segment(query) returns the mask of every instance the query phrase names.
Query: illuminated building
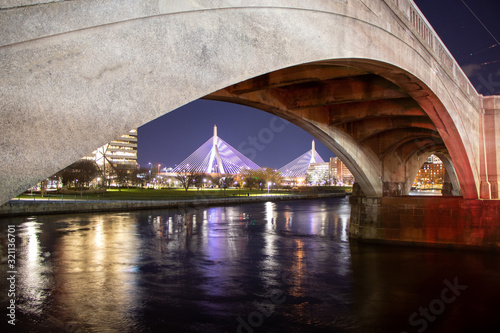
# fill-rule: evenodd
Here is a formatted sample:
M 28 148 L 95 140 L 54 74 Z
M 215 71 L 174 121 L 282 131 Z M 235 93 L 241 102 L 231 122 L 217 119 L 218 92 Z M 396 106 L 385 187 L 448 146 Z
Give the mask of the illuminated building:
M 293 185 L 296 184 L 301 184 L 305 181 L 307 171 L 311 164 L 320 164 L 325 162 L 315 150 L 315 143 L 313 139 L 312 144 L 312 148 L 308 151 L 295 159 L 278 170 L 281 172 L 285 182 Z
M 336 157 L 332 157 L 329 162 L 325 162 L 315 149 L 315 143 L 313 139 L 311 149 L 291 162 L 279 169 L 284 177 L 285 183 L 292 185 L 352 185 L 354 181 L 354 177 L 347 167 Z
M 354 182 L 354 177 L 347 167 L 346 167 L 338 157 L 331 157 L 329 162 L 321 163 L 310 164 L 310 165 L 306 173 L 306 181 L 308 185 L 339 185 L 337 186 L 352 185 Z
M 95 162 L 101 169 L 106 161 L 106 167 L 110 164 L 113 168 L 128 169 L 136 169 L 137 163 L 137 130 L 133 129 L 127 134 L 123 135 L 119 138 L 108 143 L 92 152 L 92 154 L 83 158 L 84 159 L 96 161 Z
M 330 176 L 329 163 L 311 163 L 307 169 L 305 177 L 307 185 L 321 185 L 330 184 Z
M 418 172 L 413 184 L 414 187 L 422 189 L 431 188 L 441 188 L 444 181 L 445 171 L 442 162 L 440 159 L 433 155 L 431 155 L 423 165 L 421 169 Z
M 115 182 L 116 172 L 119 170 L 124 171 L 128 174 L 137 168 L 137 130 L 133 129 L 126 134 L 95 150 L 91 155 L 84 157 L 86 159 L 95 161 L 96 163 L 105 175 L 111 186 Z
M 332 185 L 351 185 L 354 183 L 355 179 L 350 171 L 338 157 L 331 157 L 329 163 L 330 177 Z

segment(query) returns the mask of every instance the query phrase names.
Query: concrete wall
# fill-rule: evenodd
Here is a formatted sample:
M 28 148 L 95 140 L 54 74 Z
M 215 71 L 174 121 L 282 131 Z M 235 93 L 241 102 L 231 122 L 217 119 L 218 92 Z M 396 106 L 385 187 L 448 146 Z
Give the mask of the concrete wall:
M 500 250 L 500 201 L 488 200 L 474 200 L 452 197 L 416 197 L 412 196 L 402 197 L 369 198 L 357 196 L 349 198 L 352 205 L 350 231 L 351 237 L 362 241 L 447 247 L 459 248 L 463 247 Z

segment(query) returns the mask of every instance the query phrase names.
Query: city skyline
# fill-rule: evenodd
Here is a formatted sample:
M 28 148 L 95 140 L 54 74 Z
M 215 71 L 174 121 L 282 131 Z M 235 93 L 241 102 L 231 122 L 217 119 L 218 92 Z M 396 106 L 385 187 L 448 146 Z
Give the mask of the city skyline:
M 331 156 L 335 156 L 327 147 L 311 135 L 295 125 L 283 119 L 263 111 L 248 107 L 229 103 L 206 100 L 197 100 L 169 113 L 138 129 L 138 163 L 142 166 L 148 167 L 150 162 L 153 166 L 161 162 L 162 167 L 174 167 L 180 163 L 209 138 L 213 130 L 213 125 L 217 125 L 219 136 L 259 166 L 278 169 L 310 149 L 312 139 L 317 141 L 316 149 L 321 156 L 327 159 Z M 146 157 L 143 150 L 155 145 L 155 140 L 162 140 L 173 143 L 166 146 L 154 148 L 158 155 L 164 159 L 151 161 L 152 157 Z M 198 133 L 194 136 L 188 135 L 182 138 L 182 150 L 174 147 L 180 147 L 177 136 L 178 131 L 169 131 L 172 125 L 183 127 L 186 133 Z M 189 125 L 185 123 L 186 119 L 198 119 Z M 286 149 L 287 145 L 295 149 Z M 268 158 L 270 153 L 275 158 Z M 228 137 L 232 139 L 224 139 Z
M 309 149 L 311 140 L 315 139 L 318 153 L 326 160 L 335 155 L 319 140 L 293 124 L 260 110 L 236 104 L 205 100 L 196 100 L 138 128 L 138 163 L 143 166 L 160 163 L 164 166 L 173 167 L 184 159 L 210 136 L 212 126 L 217 123 L 221 135 L 229 143 L 257 164 L 265 167 L 280 168 Z M 500 9 L 500 4 L 494 4 L 490 1 L 478 1 L 467 3 L 460 0 L 442 0 L 431 2 L 421 0 L 415 1 L 424 14 L 478 91 L 485 95 L 500 94 L 500 48 L 498 41 L 500 34 L 500 25 L 497 21 L 496 14 Z M 441 15 L 447 11 L 449 15 Z

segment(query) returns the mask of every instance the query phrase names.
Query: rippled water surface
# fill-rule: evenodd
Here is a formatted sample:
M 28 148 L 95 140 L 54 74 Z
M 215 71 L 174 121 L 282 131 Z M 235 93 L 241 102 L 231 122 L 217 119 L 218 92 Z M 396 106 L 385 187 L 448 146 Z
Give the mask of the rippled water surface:
M 3 312 L 1 327 L 22 332 L 328 332 L 499 332 L 500 325 L 500 255 L 493 253 L 469 252 L 366 245 L 349 242 L 348 231 L 350 207 L 347 199 L 320 200 L 260 203 L 236 206 L 191 208 L 120 213 L 43 216 L 1 219 L 2 269 L 8 273 L 7 244 L 8 225 L 15 225 L 16 247 L 16 327 L 7 323 L 9 281 L 2 279 L 0 286 Z

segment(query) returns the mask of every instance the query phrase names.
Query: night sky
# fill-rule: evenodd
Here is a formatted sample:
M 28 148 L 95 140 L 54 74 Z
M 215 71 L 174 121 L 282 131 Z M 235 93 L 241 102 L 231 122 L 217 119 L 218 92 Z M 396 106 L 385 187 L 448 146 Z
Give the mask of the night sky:
M 138 131 L 138 163 L 142 166 L 146 166 L 150 163 L 173 167 L 183 160 L 212 136 L 214 123 L 218 128 L 218 136 L 263 167 L 279 168 L 309 150 L 311 146 L 312 136 L 298 127 L 266 112 L 235 104 L 204 100 L 199 100 L 188 104 L 140 127 Z M 417 4 L 478 91 L 484 95 L 500 94 L 500 26 L 500 0 L 415 0 Z M 326 162 L 334 154 L 316 139 L 316 149 Z M 254 138 L 260 137 L 265 139 L 265 143 L 259 140 L 257 150 L 249 143 Z

